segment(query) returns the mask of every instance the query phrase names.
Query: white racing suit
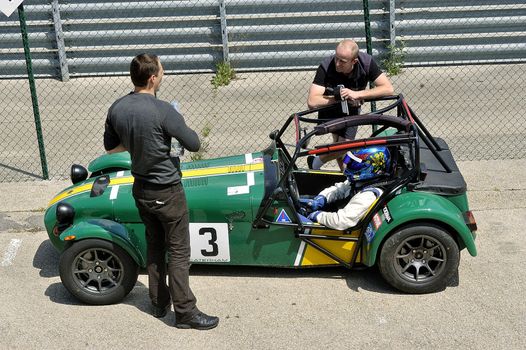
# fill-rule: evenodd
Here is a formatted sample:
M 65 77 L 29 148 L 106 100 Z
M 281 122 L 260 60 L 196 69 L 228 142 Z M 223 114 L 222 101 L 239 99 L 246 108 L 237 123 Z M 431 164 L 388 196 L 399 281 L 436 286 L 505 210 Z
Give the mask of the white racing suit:
M 352 197 L 348 204 L 343 208 L 335 212 L 331 212 L 321 211 L 316 218 L 319 223 L 325 226 L 338 230 L 344 230 L 355 226 L 366 212 L 368 209 L 383 192 L 381 189 L 374 187 L 366 187 Z M 351 184 L 347 179 L 345 182 L 336 183 L 336 184 L 323 190 L 320 194 L 324 196 L 327 200 L 327 203 L 331 203 L 341 199 L 347 198 L 350 194 L 352 189 Z

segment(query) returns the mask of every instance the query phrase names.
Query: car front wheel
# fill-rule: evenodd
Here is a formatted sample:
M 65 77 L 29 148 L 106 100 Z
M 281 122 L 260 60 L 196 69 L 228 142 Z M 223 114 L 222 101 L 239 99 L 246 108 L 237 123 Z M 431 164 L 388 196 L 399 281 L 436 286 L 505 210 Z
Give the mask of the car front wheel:
M 62 282 L 68 291 L 81 301 L 90 304 L 103 305 L 116 303 L 120 301 L 129 293 L 136 283 L 138 275 L 138 267 L 130 256 L 119 246 L 109 241 L 94 239 L 87 239 L 74 243 L 64 251 L 60 258 L 59 269 Z
M 459 248 L 452 236 L 442 228 L 436 225 L 419 223 L 408 226 L 398 230 L 386 240 L 380 252 L 379 267 L 380 272 L 385 280 L 394 287 L 404 292 L 416 294 L 435 292 L 446 288 L 453 275 L 458 271 L 459 259 Z

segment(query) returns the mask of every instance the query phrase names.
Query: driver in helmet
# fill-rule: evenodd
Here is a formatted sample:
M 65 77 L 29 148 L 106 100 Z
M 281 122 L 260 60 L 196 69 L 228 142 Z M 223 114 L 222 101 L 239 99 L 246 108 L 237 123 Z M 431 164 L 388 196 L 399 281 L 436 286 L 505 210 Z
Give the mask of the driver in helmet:
M 380 188 L 366 185 L 366 184 L 383 177 L 390 176 L 389 171 L 391 164 L 391 158 L 388 148 L 383 147 L 375 147 L 363 148 L 352 151 L 348 151 L 344 157 L 343 162 L 346 166 L 344 172 L 347 177 L 346 181 L 338 183 L 321 191 L 317 196 L 312 199 L 302 199 L 301 202 L 306 209 L 311 212 L 308 216 L 309 220 L 337 230 L 344 230 L 356 225 L 369 208 L 384 191 Z M 349 202 L 341 209 L 335 212 L 322 211 L 326 205 L 353 195 Z M 360 190 L 356 192 L 357 183 L 365 184 Z

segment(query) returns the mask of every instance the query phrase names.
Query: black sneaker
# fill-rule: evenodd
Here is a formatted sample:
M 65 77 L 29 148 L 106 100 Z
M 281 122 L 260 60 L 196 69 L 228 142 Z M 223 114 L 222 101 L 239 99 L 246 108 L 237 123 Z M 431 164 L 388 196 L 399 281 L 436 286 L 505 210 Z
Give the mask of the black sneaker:
M 315 156 L 311 155 L 310 154 L 307 158 L 307 164 L 309 169 L 313 169 L 313 162 L 315 158 Z
M 184 317 L 178 317 L 176 316 L 175 327 L 181 329 L 187 329 L 208 330 L 214 328 L 219 324 L 219 318 L 214 316 L 209 316 L 199 311 L 197 314 L 190 318 L 185 320 Z
M 163 318 L 167 313 L 169 309 L 170 311 L 170 304 L 164 307 L 160 307 L 153 304 L 151 309 L 152 311 L 152 315 L 157 318 Z

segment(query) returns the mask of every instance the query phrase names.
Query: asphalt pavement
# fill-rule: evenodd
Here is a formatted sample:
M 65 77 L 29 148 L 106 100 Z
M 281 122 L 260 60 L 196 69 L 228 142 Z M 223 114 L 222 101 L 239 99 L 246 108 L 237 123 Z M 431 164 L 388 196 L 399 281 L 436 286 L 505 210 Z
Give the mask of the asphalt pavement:
M 67 185 L 68 181 L 41 181 L 0 184 L 0 349 L 205 349 L 398 349 L 425 348 L 448 349 L 526 349 L 526 278 L 524 273 L 526 246 L 523 227 L 526 220 L 526 159 L 518 160 L 458 162 L 468 185 L 468 198 L 478 224 L 477 246 L 479 255 L 473 258 L 463 250 L 458 276 L 446 290 L 434 294 L 420 295 L 401 294 L 388 286 L 374 269 L 348 271 L 338 268 L 297 271 L 281 269 L 191 267 L 191 285 L 198 299 L 198 305 L 203 311 L 220 317 L 219 327 L 209 331 L 180 330 L 173 327 L 173 310 L 163 319 L 154 319 L 148 312 L 147 276 L 142 275 L 131 293 L 122 303 L 108 306 L 90 306 L 81 304 L 72 297 L 61 284 L 58 271 L 59 255 L 50 244 L 42 223 L 43 213 L 49 200 Z

